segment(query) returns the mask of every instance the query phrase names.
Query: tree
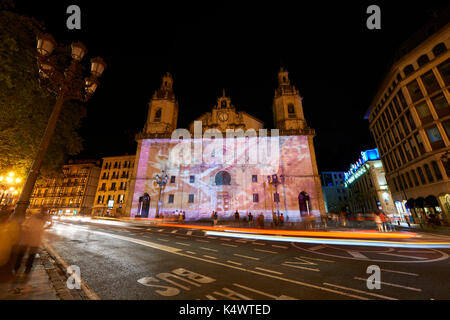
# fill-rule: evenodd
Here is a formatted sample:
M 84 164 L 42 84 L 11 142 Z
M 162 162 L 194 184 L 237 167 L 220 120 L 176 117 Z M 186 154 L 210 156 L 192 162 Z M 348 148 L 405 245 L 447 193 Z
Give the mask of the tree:
M 55 102 L 55 98 L 39 86 L 39 79 L 35 55 L 36 51 L 36 35 L 44 30 L 44 26 L 33 18 L 27 17 L 0 7 L 0 71 L 0 172 L 13 170 L 24 177 L 32 163 L 51 112 Z M 74 155 L 82 151 L 82 140 L 75 130 L 79 128 L 82 119 L 86 114 L 85 108 L 80 104 L 73 102 L 66 102 L 63 108 L 53 137 L 41 170 L 41 176 L 48 177 L 57 174 L 69 155 Z M 70 47 L 57 47 L 56 53 L 61 52 L 68 53 L 64 56 L 70 59 Z M 68 67 L 68 61 L 57 61 L 64 64 Z

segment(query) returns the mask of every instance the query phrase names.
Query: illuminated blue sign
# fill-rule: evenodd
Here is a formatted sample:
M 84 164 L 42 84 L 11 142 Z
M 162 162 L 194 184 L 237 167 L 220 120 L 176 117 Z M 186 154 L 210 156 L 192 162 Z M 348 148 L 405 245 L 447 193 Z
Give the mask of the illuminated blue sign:
M 362 167 L 364 163 L 368 161 L 379 160 L 380 158 L 379 153 L 377 148 L 368 150 L 361 152 L 361 156 L 356 163 L 352 164 L 351 165 L 349 171 L 345 173 L 345 179 L 346 181 L 357 171 Z

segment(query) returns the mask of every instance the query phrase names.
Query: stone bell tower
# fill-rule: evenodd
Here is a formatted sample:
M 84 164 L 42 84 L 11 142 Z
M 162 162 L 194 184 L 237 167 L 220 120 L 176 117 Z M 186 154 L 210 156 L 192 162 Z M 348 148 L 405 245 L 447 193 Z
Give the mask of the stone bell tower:
M 295 86 L 291 84 L 288 76 L 288 72 L 283 68 L 281 68 L 278 74 L 278 87 L 275 91 L 273 103 L 274 126 L 280 130 L 280 135 L 297 135 L 302 133 L 307 127 L 303 112 L 302 102 L 302 98 Z
M 173 87 L 173 79 L 170 73 L 166 73 L 163 77 L 161 87 L 154 93 L 152 98 L 149 103 L 147 119 L 142 135 L 151 138 L 165 138 L 170 137 L 172 133 L 177 127 L 178 107 L 178 102 L 175 98 Z

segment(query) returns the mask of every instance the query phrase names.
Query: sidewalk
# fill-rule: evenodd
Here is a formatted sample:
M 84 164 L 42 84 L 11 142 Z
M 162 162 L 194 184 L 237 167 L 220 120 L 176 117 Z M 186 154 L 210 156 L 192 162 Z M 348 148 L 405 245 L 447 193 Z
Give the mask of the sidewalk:
M 64 274 L 45 249 L 41 247 L 34 261 L 33 267 L 31 271 L 28 275 L 23 272 L 24 267 L 22 266 L 17 275 L 8 281 L 0 282 L 0 300 L 81 300 L 85 299 L 82 290 L 69 290 L 66 285 L 66 278 Z

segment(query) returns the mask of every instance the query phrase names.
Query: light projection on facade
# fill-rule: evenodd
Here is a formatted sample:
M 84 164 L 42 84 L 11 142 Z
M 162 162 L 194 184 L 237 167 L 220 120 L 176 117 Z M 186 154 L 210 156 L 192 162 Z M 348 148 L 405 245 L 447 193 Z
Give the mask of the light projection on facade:
M 241 219 L 251 212 L 254 217 L 262 213 L 266 219 L 270 219 L 278 206 L 286 221 L 298 221 L 308 216 L 317 216 L 325 212 L 319 176 L 317 170 L 313 140 L 314 130 L 308 127 L 303 117 L 301 98 L 296 88 L 290 84 L 286 71 L 282 69 L 279 74 L 279 86 L 275 94 L 273 105 L 276 128 L 271 130 L 264 129 L 262 122 L 242 111 L 238 112 L 224 92 L 210 112 L 206 113 L 192 123 L 189 130 L 176 128 L 178 107 L 172 88 L 172 77 L 167 73 L 163 78 L 163 84 L 150 101 L 147 121 L 142 132 L 137 135 L 138 147 L 127 210 L 132 218 L 136 216 L 154 218 L 158 207 L 159 187 L 155 182 L 155 177 L 163 172 L 169 177 L 161 193 L 159 204 L 159 212 L 165 217 L 176 215 L 180 212 L 185 212 L 186 220 L 210 219 L 213 211 L 217 212 L 220 219 L 234 218 L 235 210 L 239 211 Z M 268 181 L 267 176 L 284 175 L 283 183 L 277 186 L 278 194 L 275 194 L 275 189 Z

